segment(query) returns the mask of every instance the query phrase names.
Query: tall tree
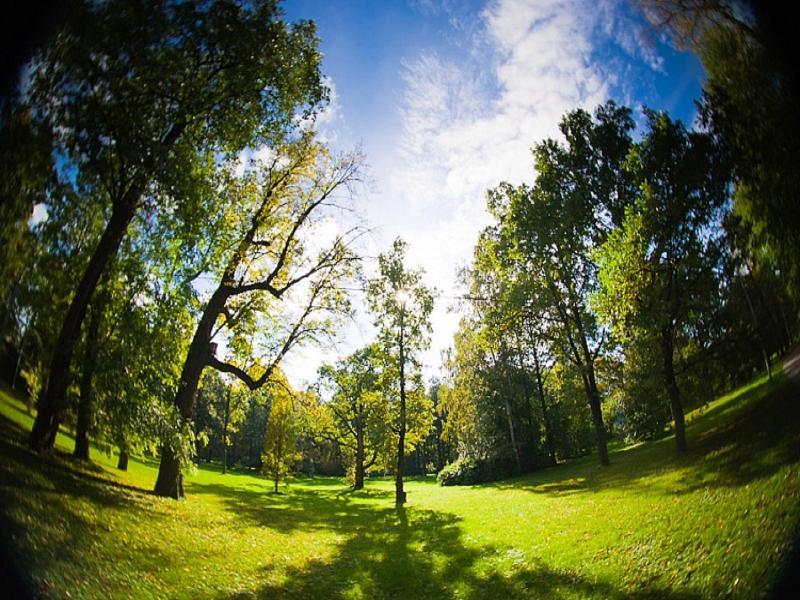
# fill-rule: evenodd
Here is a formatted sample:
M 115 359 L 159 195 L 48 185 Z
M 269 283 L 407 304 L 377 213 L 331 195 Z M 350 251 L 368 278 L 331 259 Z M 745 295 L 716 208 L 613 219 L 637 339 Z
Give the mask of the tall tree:
M 777 269 L 789 296 L 794 300 L 793 314 L 797 313 L 800 272 L 797 257 L 800 253 L 800 209 L 796 200 L 800 184 L 796 166 L 800 157 L 800 120 L 797 109 L 800 98 L 800 62 L 796 48 L 796 35 L 791 5 L 786 3 L 749 0 L 639 0 L 651 22 L 672 37 L 679 46 L 693 50 L 700 58 L 707 75 L 703 86 L 702 117 L 720 140 L 733 167 L 735 191 L 732 211 L 747 223 L 753 240 L 760 250 L 748 258 L 767 258 L 763 266 L 771 271 Z
M 77 2 L 51 43 L 35 59 L 28 95 L 35 114 L 43 118 L 51 131 L 60 132 L 57 141 L 60 156 L 106 191 L 110 209 L 109 218 L 70 300 L 57 337 L 29 443 L 38 452 L 52 447 L 64 410 L 64 401 L 75 347 L 89 303 L 100 278 L 117 251 L 133 217 L 145 199 L 159 199 L 152 193 L 155 184 L 179 196 L 191 186 L 192 162 L 205 151 L 234 152 L 242 147 L 275 139 L 295 121 L 297 109 L 316 107 L 327 93 L 319 77 L 319 57 L 313 23 L 305 22 L 287 27 L 274 0 L 204 2 L 138 1 L 116 0 Z
M 407 383 L 413 369 L 418 367 L 417 354 L 428 347 L 431 328 L 430 319 L 434 303 L 435 291 L 423 284 L 423 270 L 407 268 L 405 258 L 407 244 L 398 237 L 394 242 L 390 251 L 378 256 L 378 274 L 368 282 L 367 300 L 378 332 L 378 342 L 393 364 L 399 394 L 396 418 L 397 447 L 396 490 L 395 502 L 398 507 L 405 505 L 406 495 L 403 485 L 407 426 Z
M 693 326 L 697 315 L 709 314 L 718 298 L 720 285 L 717 276 L 722 257 L 721 242 L 721 211 L 728 198 L 729 180 L 718 148 L 710 135 L 686 130 L 680 121 L 673 121 L 664 113 L 646 111 L 648 130 L 632 152 L 628 164 L 640 190 L 636 202 L 631 205 L 621 227 L 612 233 L 599 253 L 601 290 L 598 295 L 600 312 L 612 323 L 616 332 L 622 337 L 648 336 L 657 342 L 661 356 L 661 377 L 669 398 L 678 453 L 686 451 L 684 411 L 676 373 L 676 358 L 681 340 Z
M 498 221 L 499 237 L 507 244 L 520 272 L 524 272 L 531 281 L 529 303 L 548 325 L 548 334 L 567 359 L 579 369 L 587 401 L 591 410 L 600 462 L 604 465 L 609 463 L 601 406 L 601 395 L 597 380 L 596 365 L 607 336 L 588 306 L 589 295 L 597 288 L 597 267 L 592 253 L 603 241 L 612 227 L 621 222 L 632 193 L 631 179 L 621 167 L 631 143 L 630 132 L 634 125 L 628 109 L 609 102 L 596 109 L 594 117 L 580 109 L 566 114 L 560 125 L 566 143 L 550 139 L 536 145 L 533 151 L 537 176 L 533 186 L 503 184 L 489 192 L 489 209 Z
M 338 283 L 353 274 L 357 258 L 348 246 L 360 231 L 355 228 L 337 236 L 326 245 L 313 239 L 313 225 L 327 210 L 344 199 L 338 197 L 357 181 L 361 157 L 355 153 L 334 159 L 307 131 L 297 141 L 274 148 L 272 156 L 238 179 L 231 166 L 227 183 L 219 192 L 236 203 L 240 227 L 231 240 L 231 248 L 222 263 L 216 286 L 210 292 L 193 334 L 174 398 L 176 417 L 190 432 L 198 383 L 206 366 L 234 375 L 253 391 L 266 384 L 286 354 L 298 343 L 320 340 L 331 331 L 330 315 L 348 310 L 347 298 Z M 164 443 L 155 491 L 158 495 L 183 498 L 181 463 L 188 460 L 173 443 Z M 216 356 L 217 343 L 213 342 L 216 335 L 228 338 L 232 359 L 245 360 L 244 366 Z

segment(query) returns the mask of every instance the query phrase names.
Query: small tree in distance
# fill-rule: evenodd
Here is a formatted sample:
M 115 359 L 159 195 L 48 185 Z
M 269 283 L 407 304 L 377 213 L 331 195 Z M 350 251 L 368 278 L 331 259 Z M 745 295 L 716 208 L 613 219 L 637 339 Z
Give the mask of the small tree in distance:
M 285 382 L 279 382 L 273 386 L 272 403 L 267 423 L 262 458 L 262 472 L 266 475 L 270 476 L 274 483 L 274 492 L 278 494 L 278 488 L 281 478 L 287 481 L 294 464 L 300 456 L 296 449 L 297 433 L 297 421 L 294 409 L 292 394 Z

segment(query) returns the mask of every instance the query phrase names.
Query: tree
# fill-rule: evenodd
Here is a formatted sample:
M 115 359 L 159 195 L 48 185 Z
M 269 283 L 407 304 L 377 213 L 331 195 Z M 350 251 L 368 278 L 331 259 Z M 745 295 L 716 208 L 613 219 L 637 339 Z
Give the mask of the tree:
M 99 332 L 106 302 L 101 298 L 101 294 L 97 294 L 90 308 L 90 316 L 85 339 L 85 349 L 82 364 L 82 371 L 80 380 L 79 399 L 75 437 L 75 444 L 73 454 L 78 460 L 90 460 L 89 431 L 93 421 L 94 405 L 94 378 L 99 349 Z
M 597 287 L 597 267 L 592 253 L 604 240 L 610 229 L 621 222 L 632 193 L 631 179 L 621 167 L 631 143 L 629 132 L 634 126 L 628 109 L 609 102 L 596 109 L 594 118 L 582 109 L 566 114 L 560 125 L 566 144 L 550 139 L 537 144 L 533 150 L 537 175 L 534 186 L 502 184 L 488 194 L 489 209 L 498 222 L 498 236 L 509 248 L 509 254 L 516 263 L 515 269 L 529 279 L 528 308 L 546 324 L 546 334 L 559 352 L 579 370 L 594 426 L 600 463 L 605 465 L 609 463 L 596 368 L 596 364 L 606 341 L 606 333 L 597 321 L 588 304 L 589 296 Z
M 729 180 L 718 148 L 709 134 L 688 132 L 680 122 L 673 121 L 664 113 L 646 111 L 649 130 L 632 151 L 628 165 L 640 189 L 636 202 L 630 205 L 621 227 L 612 233 L 598 254 L 602 291 L 598 292 L 598 309 L 622 339 L 648 337 L 657 342 L 661 357 L 661 378 L 669 398 L 678 453 L 686 451 L 684 410 L 676 374 L 676 356 L 680 351 L 680 343 L 696 325 L 696 316 L 710 313 L 719 295 L 718 272 L 723 254 L 721 247 L 721 212 L 728 197 Z
M 251 398 L 249 393 L 234 381 L 227 381 L 215 370 L 204 372 L 200 389 L 203 393 L 210 416 L 215 423 L 219 437 L 222 467 L 222 473 L 226 475 L 228 466 L 228 451 L 232 436 L 238 429 L 239 425 L 244 419 L 250 403 Z
M 274 483 L 274 492 L 278 494 L 278 487 L 281 479 L 286 480 L 290 474 L 294 464 L 299 458 L 299 454 L 296 449 L 297 431 L 297 419 L 294 406 L 293 393 L 288 384 L 282 376 L 277 375 L 272 387 L 272 401 L 264 439 L 264 450 L 262 456 L 262 472 L 271 477 Z
M 10 300 L 12 283 L 17 280 L 31 257 L 32 236 L 29 231 L 28 221 L 32 216 L 35 205 L 43 203 L 54 175 L 50 162 L 51 140 L 50 132 L 32 118 L 29 108 L 4 101 L 0 106 L 0 156 L 4 157 L 0 165 L 0 297 L 3 301 L 2 316 L 4 322 L 12 311 Z M 0 330 L 0 336 L 6 333 L 4 325 Z
M 405 264 L 406 243 L 398 237 L 394 242 L 390 251 L 378 256 L 378 274 L 368 282 L 367 300 L 378 332 L 378 343 L 390 361 L 392 372 L 385 374 L 396 381 L 399 389 L 395 431 L 397 435 L 396 506 L 403 506 L 407 500 L 403 486 L 407 425 L 407 384 L 411 371 L 417 367 L 416 355 L 428 346 L 431 329 L 430 318 L 433 309 L 435 292 L 423 284 L 423 270 L 408 269 Z
M 800 212 L 796 199 L 800 185 L 796 166 L 800 157 L 800 122 L 796 108 L 800 99 L 800 71 L 791 6 L 785 3 L 738 0 L 639 0 L 654 25 L 672 37 L 680 46 L 693 50 L 699 57 L 707 74 L 703 87 L 701 113 L 703 120 L 720 142 L 733 168 L 734 181 L 733 212 L 745 222 L 754 247 L 759 249 L 746 259 L 764 259 L 763 270 L 777 271 L 788 295 L 793 300 L 793 314 L 797 313 L 797 291 L 800 287 L 800 269 L 797 262 L 800 246 Z
M 363 489 L 365 472 L 377 462 L 387 433 L 388 405 L 380 393 L 379 385 L 381 374 L 379 350 L 377 346 L 371 345 L 358 350 L 349 356 L 337 362 L 335 366 L 323 365 L 319 372 L 321 385 L 329 392 L 329 400 L 321 405 L 313 426 L 315 436 L 333 441 L 346 451 L 346 456 L 352 461 L 353 475 L 353 490 Z
M 60 132 L 55 142 L 62 158 L 106 192 L 111 213 L 71 298 L 55 342 L 29 445 L 36 451 L 51 449 L 65 408 L 64 403 L 74 351 L 87 310 L 98 281 L 119 248 L 134 215 L 146 200 L 158 201 L 154 185 L 179 196 L 192 186 L 193 164 L 209 152 L 234 152 L 248 145 L 278 139 L 295 121 L 297 109 L 317 107 L 327 94 L 319 75 L 319 57 L 313 23 L 303 22 L 287 28 L 274 0 L 250 2 L 133 2 L 114 0 L 103 2 L 77 2 L 52 42 L 35 58 L 28 96 L 35 114 L 41 115 L 50 131 Z
M 270 158 L 238 179 L 230 164 L 226 182 L 219 192 L 226 199 L 237 202 L 236 218 L 242 219 L 239 228 L 230 240 L 230 250 L 221 262 L 216 287 L 211 290 L 194 330 L 174 398 L 176 417 L 189 432 L 194 412 L 196 393 L 203 370 L 208 366 L 239 378 L 252 391 L 267 383 L 284 357 L 295 345 L 305 342 L 318 342 L 332 331 L 331 315 L 345 313 L 349 308 L 347 296 L 338 284 L 353 275 L 357 259 L 349 246 L 360 232 L 357 227 L 338 235 L 329 243 L 314 251 L 313 224 L 337 204 L 337 194 L 348 191 L 357 180 L 361 157 L 355 153 L 335 158 L 314 140 L 313 132 L 306 132 L 296 141 L 274 148 Z M 181 463 L 188 461 L 175 444 L 167 443 L 163 447 L 155 491 L 157 495 L 183 498 Z M 216 357 L 216 335 L 227 336 L 231 359 Z

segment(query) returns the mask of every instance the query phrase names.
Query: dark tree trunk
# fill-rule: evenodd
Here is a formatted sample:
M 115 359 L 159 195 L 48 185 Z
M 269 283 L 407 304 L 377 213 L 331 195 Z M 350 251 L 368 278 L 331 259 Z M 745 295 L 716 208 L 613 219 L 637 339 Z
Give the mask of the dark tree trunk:
M 106 227 L 83 275 L 79 282 L 63 322 L 56 341 L 48 372 L 37 407 L 38 411 L 29 441 L 30 448 L 38 452 L 49 451 L 54 445 L 59 426 L 63 418 L 65 393 L 69 383 L 69 372 L 74 350 L 89 303 L 100 278 L 110 261 L 115 257 L 128 226 L 134 215 L 145 184 L 138 182 L 133 184 L 115 206 Z
M 396 506 L 400 507 L 405 504 L 407 497 L 403 484 L 404 468 L 404 448 L 406 429 L 406 408 L 405 373 L 404 334 L 401 314 L 399 359 L 400 383 L 400 415 L 398 443 L 398 457 L 396 477 Z
M 771 364 L 769 354 L 766 348 L 766 342 L 757 316 L 755 310 L 751 297 L 743 280 L 740 279 L 740 283 L 747 303 L 756 336 L 758 340 L 766 373 L 768 376 L 769 382 L 772 383 Z M 754 278 L 751 279 L 755 282 Z
M 503 397 L 509 430 L 510 440 L 512 447 L 518 472 L 522 473 L 522 465 L 518 447 L 517 447 L 515 431 L 513 421 L 512 412 L 508 396 L 508 394 L 504 394 Z
M 211 297 L 197 326 L 182 371 L 181 377 L 174 401 L 183 419 L 187 421 L 192 420 L 200 378 L 210 356 L 210 341 L 213 327 L 224 307 L 227 296 L 224 286 L 220 286 Z M 170 448 L 165 446 L 162 450 L 162 454 L 157 481 L 154 489 L 155 495 L 178 499 L 184 497 L 182 475 L 179 462 Z
M 592 419 L 596 435 L 596 440 L 600 464 L 606 466 L 610 464 L 607 446 L 607 441 L 606 432 L 603 421 L 601 405 L 601 397 L 597 386 L 594 367 L 594 359 L 584 336 L 580 338 L 581 346 L 581 351 L 583 356 L 582 375 L 585 390 L 592 415 Z M 582 323 L 578 321 L 579 328 L 582 332 Z
M 224 419 L 222 440 L 223 444 L 222 469 L 222 474 L 226 474 L 227 470 L 227 454 L 228 446 L 227 442 L 228 436 L 228 431 L 230 416 L 230 402 L 231 392 L 230 387 L 227 390 Z
M 436 440 L 436 452 L 437 456 L 436 469 L 437 473 L 444 468 L 445 456 L 445 450 L 442 438 L 442 416 L 437 413 L 435 422 Z
M 185 497 L 183 485 L 183 479 L 179 461 L 170 448 L 166 445 L 162 450 L 161 458 L 158 475 L 154 490 L 157 495 L 164 497 L 169 497 L 175 499 L 181 499 Z
M 360 409 L 355 423 L 356 431 L 356 448 L 355 471 L 355 479 L 353 489 L 358 490 L 363 489 L 364 485 L 365 471 L 364 466 L 365 458 L 364 437 L 363 416 Z
M 549 457 L 549 464 L 554 467 L 557 463 L 554 443 L 552 429 L 546 404 L 540 365 L 536 348 L 534 347 L 533 351 L 535 372 L 538 395 L 541 407 L 545 431 L 545 436 Z
M 88 434 L 92 419 L 93 407 L 93 393 L 92 382 L 96 365 L 98 349 L 97 341 L 100 321 L 102 314 L 102 308 L 98 305 L 92 305 L 86 341 L 86 348 L 81 379 L 75 443 L 73 455 L 80 460 L 90 460 L 90 447 Z
M 123 471 L 127 471 L 128 467 L 129 457 L 128 451 L 124 449 L 120 449 L 117 466 L 117 469 Z
M 601 465 L 606 466 L 610 464 L 608 452 L 605 428 L 603 423 L 600 396 L 592 376 L 591 380 L 587 377 L 585 384 L 589 403 L 592 415 L 592 419 L 596 434 L 599 458 Z
M 684 414 L 674 370 L 673 355 L 673 333 L 671 327 L 663 327 L 661 333 L 661 345 L 664 383 L 668 393 L 674 425 L 676 445 L 676 449 L 679 454 L 684 453 L 687 449 Z

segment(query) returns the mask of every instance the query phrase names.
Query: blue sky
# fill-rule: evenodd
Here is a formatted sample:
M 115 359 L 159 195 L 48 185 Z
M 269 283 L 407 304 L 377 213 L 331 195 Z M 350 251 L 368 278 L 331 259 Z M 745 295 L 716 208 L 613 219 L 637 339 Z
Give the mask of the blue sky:
M 459 316 L 449 309 L 458 293 L 456 270 L 468 262 L 477 234 L 487 223 L 484 192 L 503 180 L 517 183 L 534 179 L 529 148 L 541 139 L 558 135 L 557 126 L 562 113 L 580 106 L 590 109 L 609 98 L 637 109 L 645 105 L 691 123 L 703 75 L 695 57 L 677 52 L 648 27 L 644 19 L 625 0 L 327 0 L 287 0 L 284 4 L 287 20 L 311 19 L 316 22 L 324 57 L 323 68 L 334 94 L 319 130 L 336 150 L 345 151 L 360 145 L 367 157 L 370 185 L 358 194 L 357 205 L 373 232 L 363 248 L 368 257 L 385 250 L 397 235 L 409 242 L 409 264 L 425 268 L 428 281 L 442 293 L 433 318 L 434 331 L 431 350 L 423 356 L 428 376 L 437 373 L 441 351 L 450 344 Z M 372 340 L 370 319 L 362 310 L 357 322 L 346 327 L 336 348 L 301 349 L 288 359 L 287 372 L 296 385 L 313 378 L 317 366 Z

